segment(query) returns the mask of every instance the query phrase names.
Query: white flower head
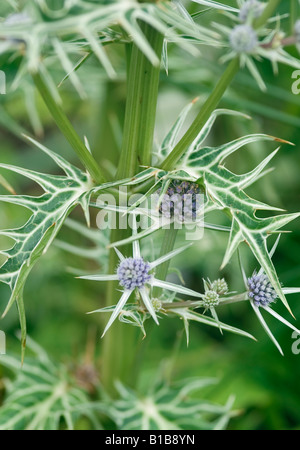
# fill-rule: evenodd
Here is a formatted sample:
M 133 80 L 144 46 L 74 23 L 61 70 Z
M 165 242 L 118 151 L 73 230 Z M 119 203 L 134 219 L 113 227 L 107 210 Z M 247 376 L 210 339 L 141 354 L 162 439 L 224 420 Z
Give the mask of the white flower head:
M 249 20 L 251 20 L 259 18 L 262 14 L 264 10 L 266 4 L 261 2 L 262 1 L 254 0 L 246 0 L 244 4 L 241 7 L 239 13 L 239 18 L 242 22 L 246 22 Z
M 232 50 L 238 54 L 245 53 L 249 54 L 254 52 L 258 45 L 258 39 L 257 35 L 255 31 L 251 26 L 246 24 L 238 25 L 231 31 L 229 38 Z

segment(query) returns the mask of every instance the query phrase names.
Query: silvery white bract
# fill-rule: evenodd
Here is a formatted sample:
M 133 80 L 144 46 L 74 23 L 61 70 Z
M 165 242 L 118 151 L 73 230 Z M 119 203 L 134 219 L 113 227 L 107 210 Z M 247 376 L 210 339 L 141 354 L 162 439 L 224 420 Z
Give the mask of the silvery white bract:
M 124 288 L 122 295 L 111 316 L 104 330 L 103 337 L 107 331 L 122 311 L 127 302 L 136 289 L 146 309 L 158 325 L 158 320 L 156 312 L 152 303 L 151 288 L 157 287 L 174 292 L 201 298 L 201 294 L 190 289 L 169 282 L 156 279 L 153 272 L 156 267 L 171 259 L 171 258 L 185 250 L 189 245 L 172 251 L 169 253 L 160 257 L 152 262 L 145 261 L 141 255 L 139 243 L 136 239 L 133 243 L 133 250 L 132 257 L 126 258 L 116 249 L 118 255 L 120 260 L 120 264 L 117 269 L 117 273 L 108 275 L 87 275 L 79 278 L 94 281 L 118 281 L 120 286 Z M 137 235 L 136 225 L 133 225 L 133 236 Z M 101 309 L 92 312 L 104 312 Z

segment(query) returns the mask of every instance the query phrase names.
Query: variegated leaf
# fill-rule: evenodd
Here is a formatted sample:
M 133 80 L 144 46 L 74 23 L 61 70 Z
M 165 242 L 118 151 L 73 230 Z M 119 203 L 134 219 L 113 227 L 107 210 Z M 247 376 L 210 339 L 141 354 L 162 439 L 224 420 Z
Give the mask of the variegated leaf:
M 14 244 L 11 249 L 1 252 L 8 258 L 0 268 L 0 282 L 7 284 L 10 288 L 11 294 L 3 315 L 7 313 L 15 301 L 23 305 L 22 293 L 25 282 L 30 272 L 37 261 L 47 250 L 49 246 L 53 241 L 67 216 L 77 204 L 81 206 L 89 223 L 89 212 L 88 208 L 90 196 L 93 188 L 88 175 L 69 163 L 64 159 L 31 139 L 36 146 L 50 156 L 63 171 L 64 175 L 54 175 L 44 174 L 10 165 L 0 164 L 0 168 L 18 173 L 32 180 L 41 186 L 45 192 L 39 197 L 23 195 L 0 195 L 0 201 L 18 205 L 30 210 L 32 214 L 28 221 L 20 228 L 0 230 L 0 235 L 13 239 Z M 20 316 L 23 332 L 25 321 L 23 308 L 19 308 Z
M 54 364 L 42 348 L 28 338 L 28 347 L 34 352 L 34 356 L 29 358 L 24 364 L 20 371 L 20 363 L 18 358 L 11 355 L 3 355 L 0 360 L 1 366 L 5 367 L 15 375 L 14 381 L 4 380 L 5 386 L 5 397 L 0 409 L 0 430 L 59 430 L 63 428 L 69 430 L 76 430 L 76 423 L 81 417 L 86 416 L 95 429 L 102 429 L 98 419 L 94 404 L 90 400 L 88 394 L 78 386 L 78 380 L 71 376 L 67 368 L 62 365 Z
M 246 241 L 257 260 L 268 276 L 278 295 L 286 307 L 290 310 L 268 251 L 267 244 L 267 238 L 273 233 L 277 232 L 288 223 L 298 217 L 300 213 L 279 215 L 266 218 L 259 218 L 256 214 L 257 210 L 277 210 L 279 209 L 250 198 L 244 191 L 244 187 L 248 186 L 254 182 L 277 152 L 276 150 L 269 156 L 256 168 L 250 172 L 242 175 L 237 175 L 228 170 L 224 165 L 225 159 L 230 155 L 248 144 L 263 140 L 277 142 L 285 142 L 271 136 L 259 134 L 243 137 L 227 144 L 216 148 L 207 148 L 198 149 L 190 154 L 186 164 L 186 169 L 194 179 L 203 178 L 211 207 L 223 210 L 230 214 L 232 223 L 228 246 L 224 257 L 222 267 L 228 263 L 241 242 Z
M 106 412 L 116 423 L 119 430 L 216 430 L 225 429 L 231 416 L 234 398 L 230 397 L 224 406 L 213 403 L 207 400 L 200 399 L 198 394 L 197 398 L 193 397 L 193 393 L 202 389 L 208 386 L 216 383 L 217 379 L 205 378 L 201 379 L 193 379 L 185 380 L 170 387 L 169 384 L 161 380 L 155 380 L 150 385 L 147 392 L 141 394 L 129 389 L 120 383 L 116 383 L 116 387 L 120 398 L 112 403 L 111 399 L 107 404 Z

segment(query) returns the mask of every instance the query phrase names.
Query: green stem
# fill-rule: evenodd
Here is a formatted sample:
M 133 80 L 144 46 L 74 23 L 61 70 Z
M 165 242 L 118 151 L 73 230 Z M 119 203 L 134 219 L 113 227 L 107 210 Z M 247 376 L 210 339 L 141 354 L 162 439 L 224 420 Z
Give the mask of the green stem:
M 173 250 L 176 241 L 178 230 L 174 226 L 174 224 L 170 224 L 170 229 L 166 229 L 164 232 L 164 236 L 162 242 L 159 258 Z M 159 266 L 158 267 L 156 272 L 155 277 L 160 280 L 165 280 L 167 276 L 170 264 L 170 260 L 169 260 Z M 153 297 L 159 297 L 161 290 L 160 288 L 154 288 L 153 293 Z
M 164 170 L 172 170 L 181 157 L 196 138 L 202 128 L 218 105 L 224 94 L 227 88 L 231 83 L 238 71 L 240 66 L 239 62 L 239 58 L 235 58 L 227 67 L 217 85 L 209 97 L 204 104 L 201 110 L 188 130 L 162 164 L 161 168 Z
M 130 58 L 127 87 L 127 100 L 125 116 L 123 142 L 122 151 L 118 168 L 117 177 L 132 176 L 136 174 L 139 165 L 150 165 L 153 142 L 157 103 L 160 69 L 160 65 L 153 66 L 146 56 L 139 50 L 137 46 L 133 46 Z M 161 56 L 163 41 L 163 36 L 149 25 L 142 22 L 141 27 L 148 41 L 160 60 Z
M 297 20 L 299 16 L 299 4 L 298 0 L 290 0 L 290 32 L 293 36 L 294 34 L 294 27 Z
M 157 102 L 160 69 L 160 65 L 153 67 L 145 55 L 133 44 L 131 51 L 127 47 L 127 55 L 129 60 L 126 107 L 123 134 L 122 150 L 116 177 L 120 178 L 133 176 L 137 173 L 139 165 L 150 165 L 152 151 Z M 132 371 L 138 342 L 143 338 L 136 328 L 118 322 L 113 325 L 104 338 L 102 356 L 102 383 L 111 395 L 115 395 L 114 384 L 116 378 L 128 385 L 134 385 L 137 374 Z M 160 61 L 163 41 L 163 36 L 146 23 L 140 23 L 141 28 L 150 44 L 157 54 Z M 107 289 L 106 306 L 117 304 L 120 296 L 118 282 L 109 282 Z M 111 243 L 131 235 L 128 227 L 124 230 L 118 228 L 111 231 Z M 115 251 L 111 249 L 109 263 L 110 273 L 114 273 L 119 261 Z M 126 247 L 121 248 L 124 256 L 131 256 L 131 247 Z
M 268 20 L 275 12 L 281 2 L 281 0 L 270 0 L 264 9 L 264 10 L 262 14 L 257 20 L 255 24 L 255 28 L 257 29 L 264 25 Z
M 57 125 L 70 144 L 84 166 L 90 174 L 95 183 L 98 184 L 105 182 L 105 179 L 98 164 L 84 144 L 71 123 L 60 106 L 53 97 L 51 92 L 40 73 L 38 72 L 32 74 L 34 82 L 48 109 Z

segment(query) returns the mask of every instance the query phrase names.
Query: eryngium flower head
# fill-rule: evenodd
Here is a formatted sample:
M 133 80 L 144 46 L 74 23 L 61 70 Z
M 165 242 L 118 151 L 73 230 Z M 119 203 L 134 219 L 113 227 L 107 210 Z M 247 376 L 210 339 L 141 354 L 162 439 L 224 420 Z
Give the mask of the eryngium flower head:
M 224 278 L 223 279 L 219 279 L 212 282 L 211 286 L 211 290 L 215 291 L 217 294 L 222 295 L 226 294 L 228 291 L 228 287 L 227 283 Z
M 257 35 L 255 31 L 251 26 L 246 24 L 238 25 L 231 31 L 229 38 L 232 50 L 239 54 L 244 53 L 252 53 L 258 45 L 258 39 Z
M 203 298 L 203 305 L 208 308 L 216 306 L 219 304 L 219 294 L 216 292 L 212 290 L 208 290 L 205 292 L 205 296 Z
M 297 20 L 294 26 L 294 30 L 296 38 L 298 44 L 300 44 L 300 19 L 298 20 Z
M 240 7 L 239 17 L 242 22 L 246 22 L 248 19 L 256 19 L 260 17 L 265 7 L 265 4 L 257 0 L 248 0 Z
M 200 207 L 199 202 L 200 187 L 196 183 L 188 182 L 189 181 L 174 180 L 164 195 L 160 205 L 159 212 L 164 216 L 168 218 L 174 218 L 179 221 L 182 222 L 190 220 L 195 220 L 199 207 Z M 160 189 L 156 192 L 159 195 L 161 191 Z
M 276 292 L 268 279 L 267 275 L 263 274 L 257 274 L 256 272 L 249 278 L 247 282 L 248 286 L 248 295 L 249 299 L 253 300 L 254 304 L 257 306 L 267 306 L 271 303 L 275 301 L 278 297 Z
M 119 281 L 119 284 L 127 290 L 133 290 L 136 288 L 142 288 L 146 283 L 150 281 L 151 277 L 149 273 L 150 269 L 150 264 L 142 258 L 131 258 L 125 258 L 120 264 L 118 268 L 117 273 Z

